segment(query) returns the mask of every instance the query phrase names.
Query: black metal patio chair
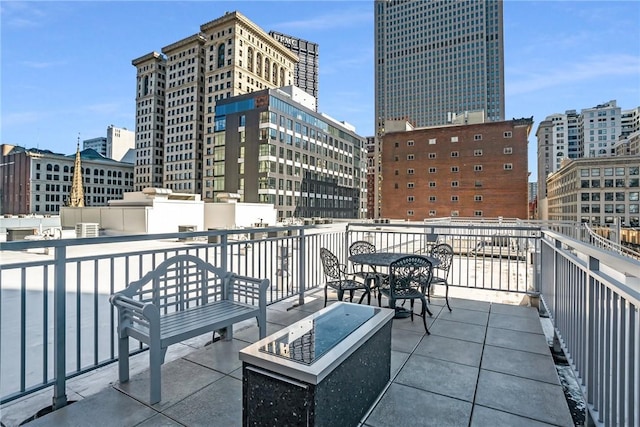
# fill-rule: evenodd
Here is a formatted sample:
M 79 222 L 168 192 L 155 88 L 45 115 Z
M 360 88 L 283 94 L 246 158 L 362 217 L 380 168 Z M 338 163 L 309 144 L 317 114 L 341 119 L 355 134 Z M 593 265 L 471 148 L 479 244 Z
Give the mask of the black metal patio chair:
M 368 283 L 370 291 L 373 291 L 375 296 L 376 290 L 381 281 L 388 275 L 377 272 L 376 268 L 370 265 L 353 263 L 353 268 L 355 276 L 362 278 L 366 282 Z M 375 253 L 377 249 L 373 244 L 367 241 L 360 240 L 352 243 L 349 247 L 349 256 L 364 254 Z
M 449 276 L 453 258 L 453 249 L 451 245 L 445 243 L 441 243 L 433 247 L 430 254 L 431 257 L 436 258 L 441 262 L 434 267 L 434 273 L 429 286 L 430 288 L 435 285 L 441 284 L 445 284 L 445 299 L 447 307 L 452 312 L 448 298 L 448 278 Z M 427 297 L 430 303 L 431 289 L 427 289 Z
M 388 282 L 388 287 L 384 286 L 379 288 L 378 301 L 381 306 L 381 296 L 384 295 L 389 299 L 389 305 L 392 309 L 396 307 L 396 302 L 400 300 L 410 300 L 410 309 L 412 322 L 414 313 L 414 300 L 419 299 L 422 304 L 422 308 L 420 316 L 422 317 L 426 333 L 430 334 L 426 321 L 426 314 L 432 316 L 425 295 L 424 290 L 428 288 L 433 272 L 432 263 L 427 258 L 417 255 L 411 255 L 399 259 L 390 264 Z
M 346 265 L 340 263 L 337 257 L 329 250 L 325 248 L 320 248 L 320 255 L 326 280 L 324 291 L 325 301 L 324 306 L 326 307 L 328 296 L 328 288 L 331 287 L 337 291 L 338 300 L 342 302 L 345 291 L 349 291 L 351 303 L 353 301 L 354 291 L 359 290 L 364 291 L 358 303 L 361 303 L 366 294 L 370 304 L 370 289 L 367 283 L 355 280 L 354 275 L 348 273 Z

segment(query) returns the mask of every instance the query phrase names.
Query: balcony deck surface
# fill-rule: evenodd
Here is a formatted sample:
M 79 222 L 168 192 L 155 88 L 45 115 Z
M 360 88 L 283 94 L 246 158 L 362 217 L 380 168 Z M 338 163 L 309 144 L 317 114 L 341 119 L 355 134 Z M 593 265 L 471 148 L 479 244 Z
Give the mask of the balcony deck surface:
M 362 426 L 380 427 L 387 426 L 572 426 L 573 422 L 536 309 L 522 305 L 460 297 L 450 298 L 453 311 L 448 311 L 442 298 L 432 298 L 433 317 L 428 320 L 431 335 L 426 335 L 420 318 L 394 319 L 392 329 L 391 382 L 362 420 Z M 209 336 L 172 346 L 162 367 L 162 402 L 149 406 L 149 379 L 147 351 L 131 359 L 131 380 L 125 384 L 118 384 L 116 363 L 68 382 L 68 399 L 75 402 L 59 410 L 31 421 L 28 426 L 240 426 L 242 421 L 242 374 L 238 351 L 259 338 L 255 321 L 236 326 L 232 342 L 219 341 L 203 347 Z M 324 307 L 321 292 L 308 294 L 304 305 L 293 308 L 291 300 L 268 306 L 268 335 Z M 23 420 L 29 416 L 27 403 L 21 402 L 6 409 L 14 414 L 3 418 L 4 425 L 11 426 L 17 410 L 22 411 Z M 52 398 L 49 390 L 44 396 Z

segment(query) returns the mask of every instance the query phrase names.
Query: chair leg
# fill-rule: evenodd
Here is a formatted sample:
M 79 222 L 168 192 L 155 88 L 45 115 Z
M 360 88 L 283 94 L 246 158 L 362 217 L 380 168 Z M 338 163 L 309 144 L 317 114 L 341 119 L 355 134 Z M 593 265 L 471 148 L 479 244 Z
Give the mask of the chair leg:
M 365 289 L 362 294 L 358 302 L 358 304 L 361 304 L 365 296 L 368 296 L 368 300 L 370 304 L 370 291 L 366 289 Z
M 340 289 L 339 291 L 338 289 L 338 300 L 341 301 L 343 300 L 344 296 L 344 290 Z
M 324 306 L 325 308 L 327 304 L 328 294 L 328 290 L 326 285 L 325 284 L 324 293 Z
M 448 296 L 448 282 L 445 282 L 445 296 L 446 304 L 450 312 L 452 311 L 452 310 L 449 303 Z
M 350 302 L 353 302 L 354 290 L 350 290 Z
M 426 319 L 426 315 L 425 310 L 428 311 L 427 306 L 427 305 L 423 303 L 422 316 L 425 329 L 427 335 L 430 335 L 430 331 L 428 329 Z

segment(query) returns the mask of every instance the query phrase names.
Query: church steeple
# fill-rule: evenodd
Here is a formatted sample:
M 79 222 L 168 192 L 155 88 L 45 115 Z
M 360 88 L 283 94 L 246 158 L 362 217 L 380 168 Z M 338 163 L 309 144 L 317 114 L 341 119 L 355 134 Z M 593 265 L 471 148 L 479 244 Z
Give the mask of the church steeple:
M 79 145 L 79 136 L 78 138 L 77 149 L 74 166 L 74 170 L 69 204 L 70 207 L 84 207 L 84 194 L 82 174 L 81 159 Z

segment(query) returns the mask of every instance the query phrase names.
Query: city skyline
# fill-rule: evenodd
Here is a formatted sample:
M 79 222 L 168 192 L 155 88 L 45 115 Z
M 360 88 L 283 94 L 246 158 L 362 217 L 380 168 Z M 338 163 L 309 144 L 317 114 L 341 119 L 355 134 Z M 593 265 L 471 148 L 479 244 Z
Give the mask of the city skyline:
M 78 136 L 87 139 L 105 135 L 109 125 L 135 130 L 135 69 L 130 60 L 199 32 L 200 24 L 234 10 L 241 12 L 266 31 L 277 31 L 319 44 L 319 102 L 321 112 L 354 125 L 359 136 L 369 136 L 374 134 L 374 2 L 365 1 L 239 2 L 2 2 L 2 90 L 0 142 L 68 154 L 74 151 Z M 505 119 L 534 116 L 534 127 L 529 138 L 529 169 L 532 181 L 537 177 L 535 129 L 546 116 L 567 110 L 588 108 L 615 99 L 623 110 L 640 105 L 640 56 L 637 23 L 640 18 L 640 4 L 636 2 L 550 2 L 506 1 L 504 6 L 505 70 Z

